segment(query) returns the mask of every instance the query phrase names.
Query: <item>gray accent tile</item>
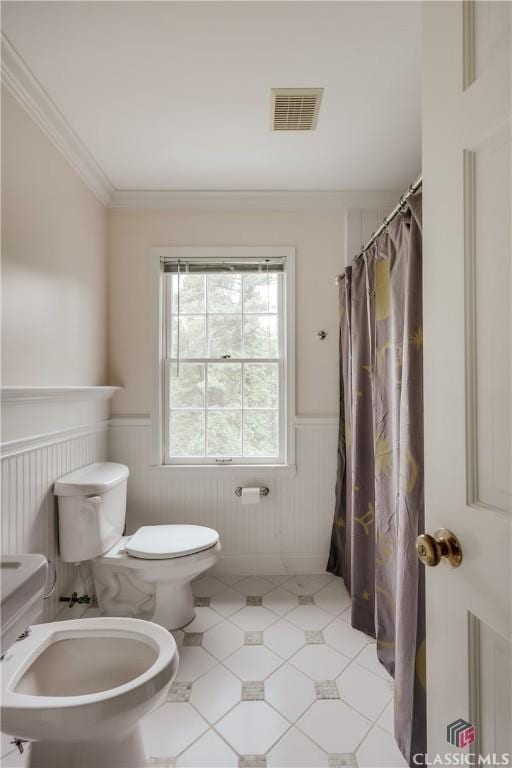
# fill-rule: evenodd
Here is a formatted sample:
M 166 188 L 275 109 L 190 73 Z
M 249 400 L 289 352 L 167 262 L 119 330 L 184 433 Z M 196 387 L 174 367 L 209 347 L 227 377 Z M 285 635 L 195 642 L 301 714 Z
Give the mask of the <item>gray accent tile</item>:
M 201 646 L 203 637 L 203 632 L 195 632 L 189 633 L 185 632 L 183 642 L 183 646 Z
M 192 683 L 188 682 L 176 682 L 171 685 L 171 687 L 169 691 L 167 700 L 170 702 L 181 703 L 188 702 L 191 694 Z
M 262 606 L 262 596 L 247 596 L 246 601 L 247 606 Z
M 299 605 L 314 605 L 314 597 L 311 595 L 299 595 L 298 597 Z
M 194 601 L 195 608 L 196 607 L 209 607 L 210 605 L 211 597 L 203 597 L 195 596 Z
M 318 630 L 305 630 L 305 639 L 307 644 L 321 644 L 325 643 L 325 638 L 324 640 L 323 632 Z
M 325 680 L 323 681 L 315 681 L 314 684 L 316 696 L 317 699 L 339 699 L 340 697 L 338 689 L 335 680 Z
M 239 757 L 239 768 L 266 768 L 267 764 L 266 757 L 265 755 L 245 755 Z
M 245 633 L 245 639 L 244 641 L 245 645 L 263 645 L 263 631 L 250 631 Z
M 355 753 L 345 753 L 341 754 L 328 754 L 328 762 L 329 768 L 358 768 L 357 759 Z
M 259 701 L 264 700 L 264 682 L 260 681 L 253 681 L 249 682 L 242 682 L 242 692 L 241 697 L 243 701 Z

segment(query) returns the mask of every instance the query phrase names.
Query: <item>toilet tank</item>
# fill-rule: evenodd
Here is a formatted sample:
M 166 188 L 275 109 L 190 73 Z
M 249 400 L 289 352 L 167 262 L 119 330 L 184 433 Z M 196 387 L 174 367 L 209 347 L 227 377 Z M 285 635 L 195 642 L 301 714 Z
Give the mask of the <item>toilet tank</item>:
M 92 559 L 105 553 L 122 537 L 125 525 L 127 481 L 129 469 L 120 463 L 102 462 L 85 466 L 59 479 L 54 485 L 54 493 L 58 498 L 59 537 L 61 558 L 65 562 L 80 562 Z

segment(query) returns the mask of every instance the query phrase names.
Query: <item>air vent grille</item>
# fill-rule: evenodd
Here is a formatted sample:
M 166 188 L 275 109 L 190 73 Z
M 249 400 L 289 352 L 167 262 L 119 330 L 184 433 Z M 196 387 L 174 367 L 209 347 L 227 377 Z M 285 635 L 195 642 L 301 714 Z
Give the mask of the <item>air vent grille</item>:
M 323 88 L 307 89 L 272 89 L 272 131 L 313 131 L 316 127 L 320 104 L 323 92 Z

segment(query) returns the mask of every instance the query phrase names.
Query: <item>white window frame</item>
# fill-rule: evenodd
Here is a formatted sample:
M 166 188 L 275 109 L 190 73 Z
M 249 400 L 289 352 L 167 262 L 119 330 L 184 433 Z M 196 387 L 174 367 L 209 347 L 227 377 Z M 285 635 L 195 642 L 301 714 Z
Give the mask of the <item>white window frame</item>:
M 152 357 L 153 369 L 151 422 L 152 430 L 152 466 L 167 470 L 209 470 L 217 472 L 246 469 L 250 467 L 295 470 L 295 247 L 255 246 L 200 247 L 186 246 L 163 246 L 151 248 Z M 168 410 L 166 387 L 165 306 L 163 259 L 168 258 L 186 261 L 190 258 L 248 260 L 260 260 L 285 257 L 285 268 L 282 274 L 282 306 L 280 316 L 280 346 L 282 350 L 282 386 L 280 392 L 280 456 L 277 460 L 255 458 L 237 459 L 228 464 L 212 463 L 211 459 L 172 459 L 172 464 L 166 456 L 165 441 Z

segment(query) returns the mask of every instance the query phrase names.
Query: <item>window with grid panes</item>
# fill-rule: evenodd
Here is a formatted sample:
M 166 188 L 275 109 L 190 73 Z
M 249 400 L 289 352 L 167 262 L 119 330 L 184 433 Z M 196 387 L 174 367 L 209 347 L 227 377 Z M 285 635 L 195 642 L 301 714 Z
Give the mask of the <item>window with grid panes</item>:
M 283 459 L 284 442 L 283 287 L 283 258 L 256 263 L 228 264 L 220 260 L 202 264 L 174 263 L 167 267 L 165 277 L 166 335 L 166 362 L 165 369 L 166 409 L 165 450 L 166 462 L 179 464 L 280 463 Z

